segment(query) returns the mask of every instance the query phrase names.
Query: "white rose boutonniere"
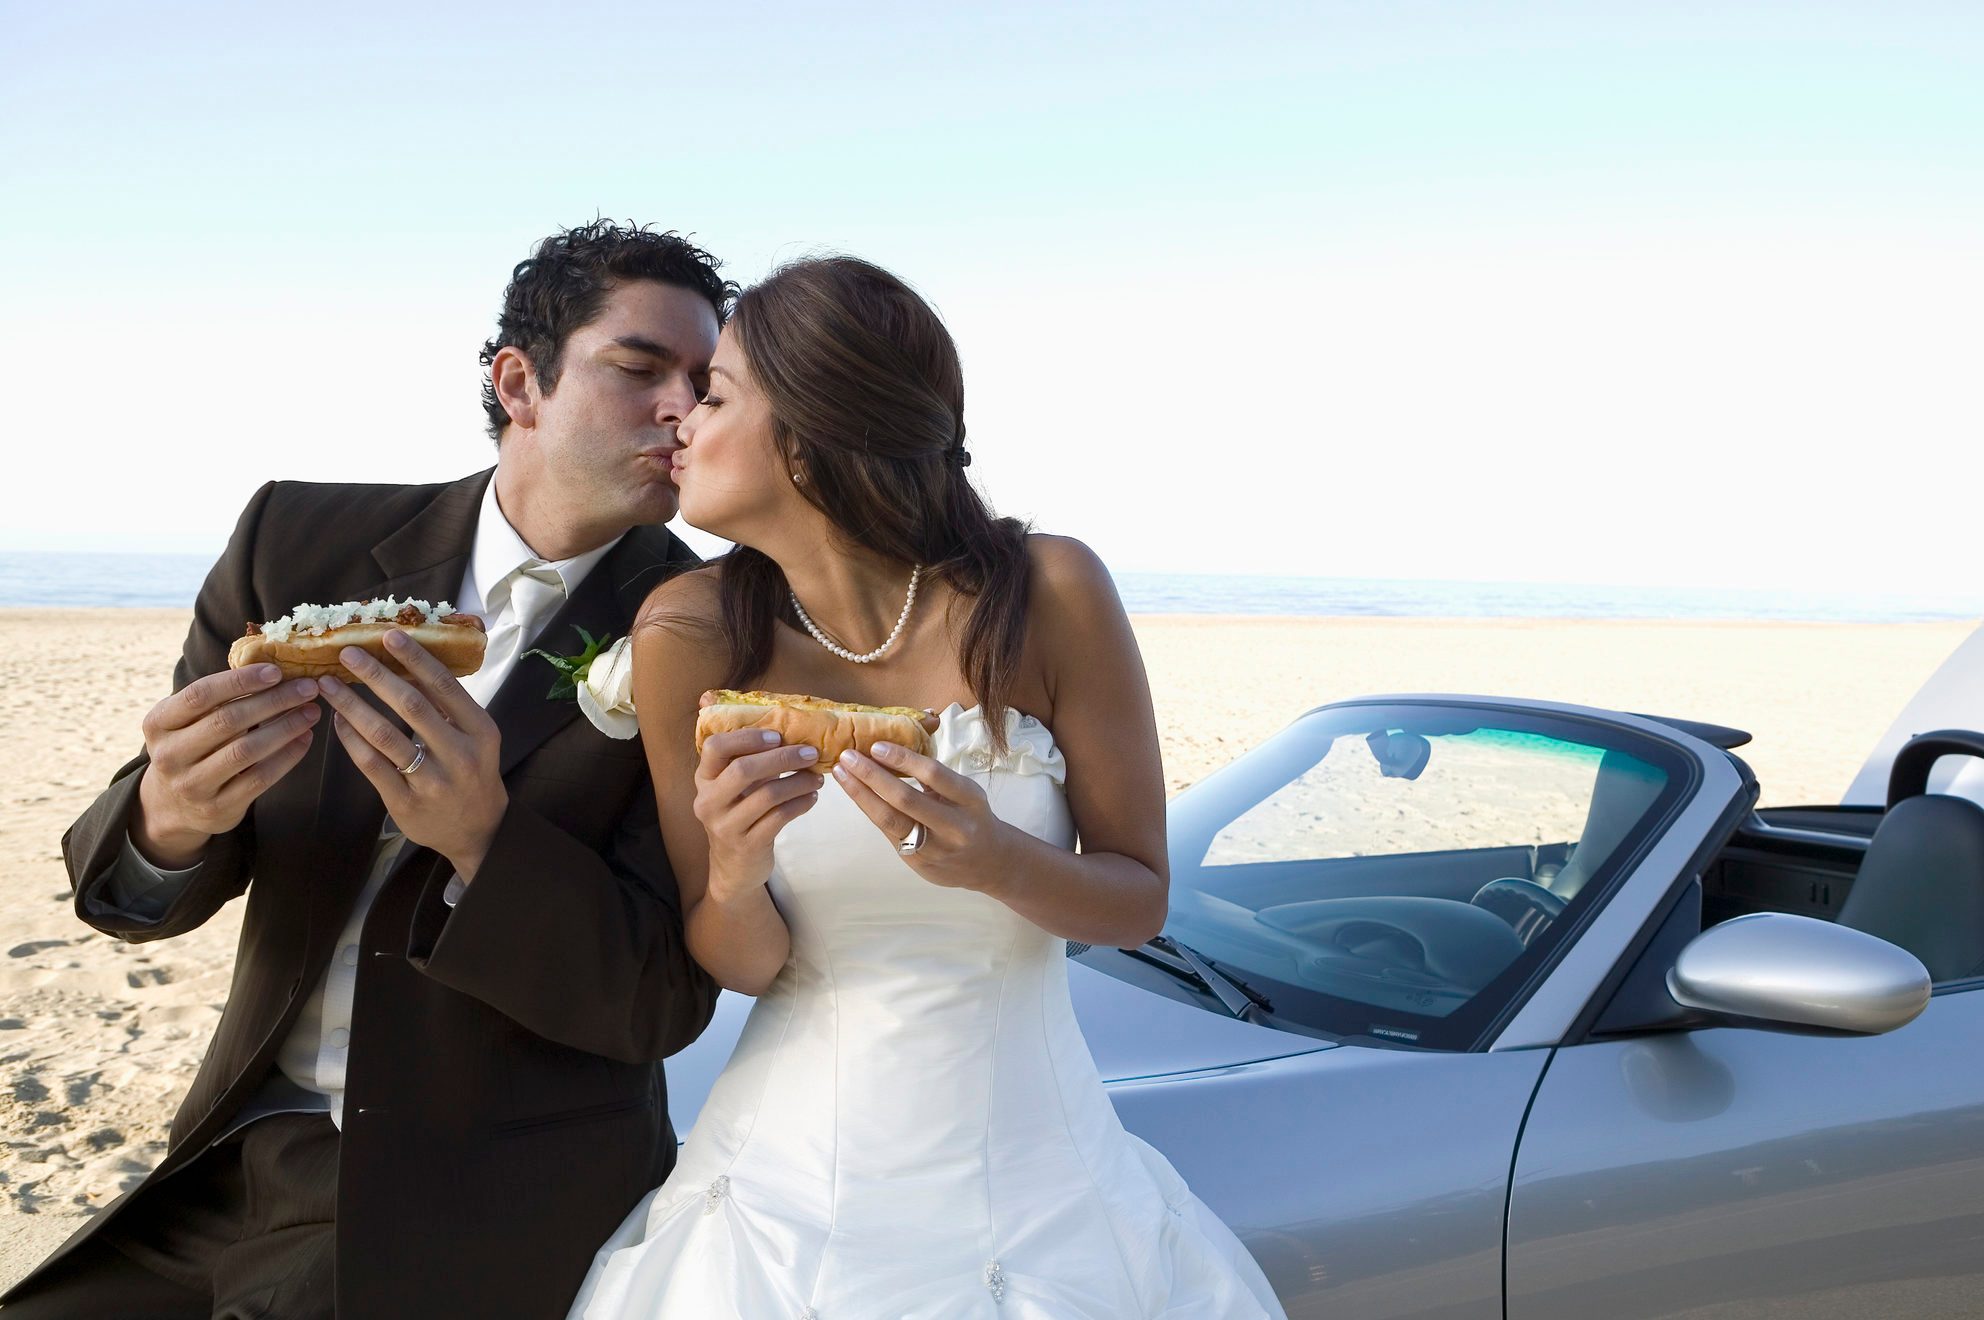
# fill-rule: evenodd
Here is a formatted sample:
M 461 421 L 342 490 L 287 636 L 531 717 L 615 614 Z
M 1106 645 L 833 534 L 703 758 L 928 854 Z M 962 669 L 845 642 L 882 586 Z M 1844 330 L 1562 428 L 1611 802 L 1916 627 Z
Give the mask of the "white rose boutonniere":
M 638 736 L 638 727 L 632 693 L 632 668 L 631 639 L 625 636 L 609 645 L 605 636 L 596 639 L 580 628 L 586 648 L 576 656 L 561 656 L 535 649 L 529 653 L 547 659 L 561 675 L 547 696 L 552 699 L 575 695 L 579 707 L 593 725 L 612 738 L 626 740 Z
M 631 739 L 638 735 L 638 729 L 632 692 L 632 657 L 629 637 L 622 637 L 594 658 L 577 686 L 577 700 L 582 710 L 594 725 L 610 736 L 619 739 Z

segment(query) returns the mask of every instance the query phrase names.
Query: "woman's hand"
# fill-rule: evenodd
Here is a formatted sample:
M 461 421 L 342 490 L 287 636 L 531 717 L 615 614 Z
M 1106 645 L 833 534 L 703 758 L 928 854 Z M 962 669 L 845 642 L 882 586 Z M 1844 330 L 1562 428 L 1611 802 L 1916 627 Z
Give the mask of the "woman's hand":
M 832 773 L 850 798 L 891 841 L 900 844 L 919 823 L 926 833 L 920 848 L 902 858 L 916 873 L 936 885 L 990 892 L 1006 869 L 1001 851 L 1012 829 L 994 815 L 984 790 L 974 781 L 929 758 L 892 743 L 880 742 L 871 747 L 872 757 L 852 751 L 844 753 Z M 907 774 L 924 786 L 921 792 L 900 777 Z
M 811 746 L 784 746 L 776 733 L 762 730 L 743 730 L 712 736 L 706 741 L 697 767 L 694 812 L 709 841 L 708 896 L 722 906 L 765 886 L 773 867 L 773 842 L 782 828 L 814 806 L 823 783 L 813 767 L 818 755 Z

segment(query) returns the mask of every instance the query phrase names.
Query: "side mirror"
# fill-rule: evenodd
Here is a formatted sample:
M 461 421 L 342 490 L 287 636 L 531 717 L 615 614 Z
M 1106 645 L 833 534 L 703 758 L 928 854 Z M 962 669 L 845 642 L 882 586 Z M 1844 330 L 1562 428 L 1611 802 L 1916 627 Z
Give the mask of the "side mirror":
M 1866 933 L 1821 920 L 1785 914 L 1759 913 L 1734 918 L 1705 930 L 1682 949 L 1665 981 L 1676 1004 L 1752 1026 L 1799 1031 L 1867 1035 L 1889 1032 L 1913 1020 L 1928 1005 L 1932 981 L 1924 965 L 1906 950 Z

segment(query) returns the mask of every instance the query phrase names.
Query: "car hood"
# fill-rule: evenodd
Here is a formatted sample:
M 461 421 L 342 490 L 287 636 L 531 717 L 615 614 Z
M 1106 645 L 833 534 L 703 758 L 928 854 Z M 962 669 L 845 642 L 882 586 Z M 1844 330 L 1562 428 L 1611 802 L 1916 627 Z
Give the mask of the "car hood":
M 1893 760 L 1904 744 L 1914 735 L 1940 729 L 1984 730 L 1984 627 L 1980 627 L 1960 645 L 1914 696 L 1876 746 L 1842 799 L 1842 805 L 1884 806 Z M 1965 797 L 1984 806 L 1984 759 L 1947 757 L 1934 768 L 1929 785 L 1929 791 Z
M 1070 989 L 1078 1019 L 1103 1080 L 1122 1081 L 1249 1063 L 1336 1047 L 1333 1042 L 1265 1027 L 1162 997 L 1072 960 L 1068 966 Z

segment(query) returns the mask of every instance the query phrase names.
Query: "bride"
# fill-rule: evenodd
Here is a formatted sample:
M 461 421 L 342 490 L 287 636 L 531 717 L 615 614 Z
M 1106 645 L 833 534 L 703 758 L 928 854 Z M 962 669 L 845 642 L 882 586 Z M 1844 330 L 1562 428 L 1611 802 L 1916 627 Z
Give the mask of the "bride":
M 895 1320 L 1282 1317 L 1260 1268 L 1159 1153 L 1121 1127 L 1073 1018 L 1063 940 L 1133 947 L 1159 931 L 1167 908 L 1163 788 L 1150 694 L 1131 630 L 1105 568 L 1084 545 L 992 517 L 966 477 L 961 369 L 952 339 L 929 306 L 887 271 L 836 257 L 792 263 L 743 295 L 714 355 L 707 397 L 681 426 L 673 466 L 685 520 L 738 545 L 726 558 L 656 589 L 634 630 L 636 704 L 694 954 L 719 982 L 758 1001 L 668 1180 L 641 1202 L 599 1253 L 570 1314 L 588 1320 Z M 748 687 L 939 711 L 933 758 L 883 743 L 827 766 L 757 730 L 712 737 L 698 759 L 692 733 L 701 692 Z

